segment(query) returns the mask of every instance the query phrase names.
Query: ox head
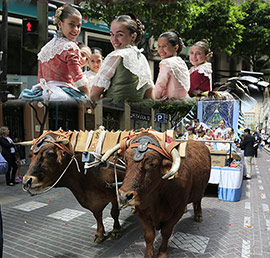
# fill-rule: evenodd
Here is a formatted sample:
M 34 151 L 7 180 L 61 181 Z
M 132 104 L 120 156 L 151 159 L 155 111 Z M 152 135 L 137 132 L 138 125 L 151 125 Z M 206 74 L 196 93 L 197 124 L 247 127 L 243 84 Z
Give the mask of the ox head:
M 119 190 L 121 203 L 133 206 L 142 205 L 160 185 L 164 183 L 164 180 L 171 177 L 178 172 L 180 165 L 180 157 L 178 151 L 175 149 L 172 150 L 172 161 L 166 158 L 157 150 L 162 148 L 161 147 L 155 137 L 150 133 L 143 133 L 131 140 L 127 145 L 129 145 L 124 154 L 126 165 L 126 174 L 122 185 Z M 104 156 L 106 159 L 109 154 L 105 152 Z M 116 146 L 113 150 L 114 151 L 118 150 Z
M 59 141 L 55 140 L 53 136 L 49 135 L 45 135 L 45 136 L 41 138 L 34 144 L 32 153 L 31 154 L 31 162 L 28 170 L 23 178 L 23 189 L 29 192 L 32 190 L 38 191 L 44 188 L 53 184 L 57 179 L 63 170 L 63 166 L 64 167 L 68 161 L 68 156 L 65 150 L 60 146 L 64 146 L 70 142 L 66 139 L 60 140 Z

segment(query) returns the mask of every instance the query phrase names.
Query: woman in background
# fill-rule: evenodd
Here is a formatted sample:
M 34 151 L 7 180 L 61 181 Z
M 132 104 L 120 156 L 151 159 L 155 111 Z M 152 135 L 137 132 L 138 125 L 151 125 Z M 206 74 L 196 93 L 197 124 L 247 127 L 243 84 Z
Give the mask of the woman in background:
M 8 170 L 6 174 L 6 184 L 9 186 L 14 186 L 15 184 L 15 177 L 17 169 L 18 168 L 16 162 L 15 150 L 15 146 L 13 141 L 9 136 L 9 132 L 10 134 L 9 128 L 5 126 L 2 126 L 0 129 L 0 144 L 2 148 L 2 155 L 7 162 L 8 164 Z

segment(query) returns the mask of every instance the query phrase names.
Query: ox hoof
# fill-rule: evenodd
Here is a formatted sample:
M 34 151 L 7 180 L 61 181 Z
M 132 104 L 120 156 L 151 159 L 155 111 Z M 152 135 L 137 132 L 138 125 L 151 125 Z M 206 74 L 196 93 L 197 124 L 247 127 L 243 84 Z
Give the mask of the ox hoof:
M 202 222 L 203 221 L 203 217 L 201 216 L 195 216 L 194 219 L 196 222 Z
M 103 236 L 95 235 L 94 241 L 92 242 L 96 243 L 100 243 L 104 241 L 105 237 Z
M 158 254 L 158 258 L 168 258 L 168 254 L 164 252 Z
M 122 235 L 123 234 L 119 231 L 117 232 L 113 232 L 111 233 L 111 237 L 114 239 L 119 239 Z

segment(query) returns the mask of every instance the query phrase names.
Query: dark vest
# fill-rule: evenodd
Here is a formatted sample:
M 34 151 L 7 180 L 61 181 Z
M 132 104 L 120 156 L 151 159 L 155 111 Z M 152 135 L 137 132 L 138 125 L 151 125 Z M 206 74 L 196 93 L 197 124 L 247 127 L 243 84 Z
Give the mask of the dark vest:
M 139 80 L 138 76 L 132 73 L 127 69 L 124 67 L 123 63 L 123 59 L 121 59 L 121 61 L 117 68 L 113 77 L 112 78 L 111 83 L 109 89 L 105 92 L 105 97 L 111 99 L 114 103 L 123 102 L 126 100 L 129 102 L 138 102 L 143 100 L 143 97 L 145 93 L 147 84 L 146 84 L 141 88 L 138 91 L 136 88 L 138 84 Z

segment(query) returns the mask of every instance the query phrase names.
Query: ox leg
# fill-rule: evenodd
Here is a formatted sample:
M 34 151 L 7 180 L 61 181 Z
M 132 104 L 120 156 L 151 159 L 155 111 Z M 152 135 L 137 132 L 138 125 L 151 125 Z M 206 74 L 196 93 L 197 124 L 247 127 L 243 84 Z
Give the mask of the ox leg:
M 117 201 L 116 200 L 112 202 L 112 204 L 111 215 L 114 220 L 113 230 L 112 233 L 112 237 L 116 239 L 121 237 L 121 227 L 119 221 L 119 215 L 120 211 L 119 210 Z
M 144 237 L 146 245 L 145 258 L 153 258 L 154 256 L 154 250 L 153 246 L 155 235 L 155 230 L 151 223 L 151 221 L 148 221 L 140 211 L 137 211 L 137 215 L 140 222 L 143 228 L 144 232 Z
M 203 220 L 202 212 L 201 203 L 201 198 L 199 201 L 195 202 L 193 202 L 193 208 L 195 216 L 194 219 L 197 222 L 202 222 Z
M 172 234 L 174 226 L 177 223 L 178 219 L 177 220 L 171 221 L 167 224 L 164 224 L 161 229 L 162 241 L 159 249 L 158 258 L 167 258 L 168 256 L 167 250 L 168 246 L 168 241 Z M 181 213 L 182 214 L 184 213 L 184 209 Z
M 104 239 L 105 238 L 104 235 L 105 231 L 102 219 L 102 210 L 98 212 L 93 212 L 93 214 L 97 222 L 97 230 L 94 240 L 95 243 L 101 243 Z
M 154 250 L 153 246 L 155 235 L 155 231 L 153 227 L 151 226 L 147 226 L 149 227 L 144 227 L 144 236 L 146 244 L 145 258 L 153 258 L 154 256 Z

